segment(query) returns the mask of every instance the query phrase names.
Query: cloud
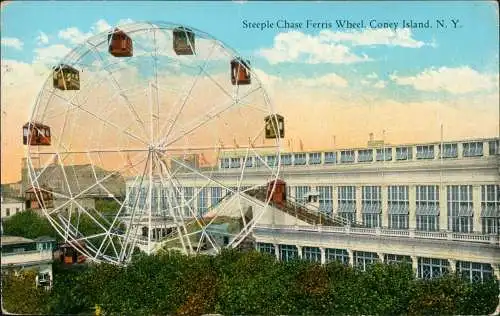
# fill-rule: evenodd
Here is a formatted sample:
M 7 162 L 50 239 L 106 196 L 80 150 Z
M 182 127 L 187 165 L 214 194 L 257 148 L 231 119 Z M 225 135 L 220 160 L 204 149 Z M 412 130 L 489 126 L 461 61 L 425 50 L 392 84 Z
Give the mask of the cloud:
M 101 33 L 109 30 L 111 27 L 107 21 L 103 19 L 101 19 L 94 23 L 94 24 L 92 28 L 90 29 L 95 33 Z
M 111 29 L 111 25 L 104 19 L 100 19 L 94 23 L 91 27 L 89 32 L 84 32 L 80 30 L 76 27 L 70 27 L 60 31 L 59 30 L 58 37 L 69 42 L 72 44 L 79 44 L 81 43 L 90 37 L 97 34 L 107 31 Z
M 34 62 L 37 63 L 50 64 L 54 64 L 58 62 L 71 51 L 68 47 L 62 44 L 55 44 L 46 47 L 36 48 L 34 50 Z
M 374 72 L 373 72 L 365 77 L 369 78 L 367 79 L 377 79 L 378 77 L 378 75 Z
M 41 31 L 39 31 L 39 34 L 36 39 L 38 45 L 45 45 L 49 43 L 49 40 L 48 35 Z
M 331 73 L 320 77 L 314 78 L 304 78 L 294 79 L 294 83 L 304 86 L 309 87 L 347 87 L 349 83 L 345 79 L 335 73 Z
M 384 29 L 367 29 L 360 31 L 345 32 L 326 30 L 320 32 L 319 37 L 324 41 L 329 41 L 335 43 L 340 43 L 342 42 L 349 43 L 353 46 L 369 46 L 376 45 L 397 46 L 411 48 L 419 48 L 427 44 L 423 42 L 416 40 L 412 37 L 411 29 L 406 28 L 404 29 L 397 29 L 395 30 L 386 28 Z
M 5 37 L 1 39 L 1 45 L 4 46 L 10 47 L 18 50 L 22 50 L 24 44 L 20 39 L 11 37 Z
M 77 28 L 75 27 L 69 27 L 69 28 L 59 31 L 58 35 L 61 39 L 69 41 L 72 44 L 79 44 L 86 40 L 88 38 L 93 35 L 92 32 L 84 33 Z
M 348 87 L 348 81 L 344 78 L 334 73 L 332 73 L 317 77 L 298 77 L 291 79 L 286 80 L 278 76 L 272 75 L 267 73 L 260 69 L 254 69 L 254 72 L 263 85 L 265 89 L 273 91 L 277 88 L 281 89 L 285 87 L 288 89 L 307 88 L 343 88 Z
M 311 64 L 330 63 L 335 64 L 339 63 L 346 64 L 366 61 L 370 60 L 366 55 L 360 56 L 352 53 L 347 46 L 339 44 L 329 41 L 325 38 L 320 36 L 311 36 L 298 31 L 291 31 L 284 33 L 279 33 L 274 39 L 274 44 L 272 48 L 264 48 L 259 50 L 257 54 L 267 59 L 272 64 L 288 62 L 301 62 Z
M 463 66 L 456 68 L 441 67 L 437 69 L 433 68 L 426 69 L 422 72 L 414 76 L 399 76 L 395 73 L 390 76 L 390 79 L 399 85 L 405 85 L 412 86 L 415 90 L 436 92 L 443 91 L 453 94 L 461 94 L 480 91 L 488 91 L 498 86 L 498 75 L 482 74 L 467 66 Z
M 382 80 L 377 81 L 374 85 L 373 83 L 373 87 L 380 89 L 385 88 L 386 84 L 386 82 Z
M 345 64 L 368 61 L 372 60 L 365 55 L 358 55 L 352 52 L 349 46 L 372 46 L 376 45 L 395 46 L 410 48 L 419 48 L 425 45 L 436 47 L 435 43 L 427 44 L 421 41 L 414 39 L 410 29 L 364 29 L 366 30 L 348 32 L 325 30 L 321 31 L 318 35 L 308 35 L 298 31 L 293 31 L 277 34 L 274 40 L 274 44 L 272 48 L 262 48 L 256 53 L 265 58 L 272 64 L 287 62 L 300 62 L 312 64 L 325 63 L 338 63 Z
M 33 65 L 18 61 L 14 60 L 1 60 L 2 76 L 2 86 L 21 86 L 35 84 L 35 86 L 39 86 L 46 78 L 48 68 L 41 64 L 37 64 Z

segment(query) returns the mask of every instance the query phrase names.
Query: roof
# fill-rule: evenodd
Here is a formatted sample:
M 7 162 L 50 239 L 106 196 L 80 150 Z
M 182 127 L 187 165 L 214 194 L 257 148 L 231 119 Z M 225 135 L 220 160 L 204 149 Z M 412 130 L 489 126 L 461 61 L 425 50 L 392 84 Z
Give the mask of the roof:
M 28 122 L 24 124 L 22 128 L 27 127 L 30 125 L 33 125 L 31 126 L 40 128 L 44 127 L 48 127 L 48 126 L 38 122 Z
M 38 242 L 55 241 L 55 238 L 48 236 L 41 236 L 36 238 L 35 237 L 34 241 Z
M 34 240 L 25 238 L 24 237 L 14 236 L 5 236 L 5 235 L 1 237 L 1 245 L 10 245 L 21 244 L 30 243 L 34 242 Z
M 19 198 L 9 197 L 3 197 L 2 199 L 2 203 L 24 203 L 24 200 Z

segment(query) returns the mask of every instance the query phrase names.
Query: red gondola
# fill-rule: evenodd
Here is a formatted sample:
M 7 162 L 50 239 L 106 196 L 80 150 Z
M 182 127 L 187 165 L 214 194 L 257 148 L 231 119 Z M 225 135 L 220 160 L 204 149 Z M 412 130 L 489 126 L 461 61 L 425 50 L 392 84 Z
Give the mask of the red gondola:
M 231 61 L 231 83 L 234 85 L 246 85 L 251 83 L 250 68 L 250 63 L 251 62 L 242 60 L 243 59 L 236 58 Z
M 274 114 L 276 115 L 270 115 L 266 117 L 265 118 L 265 138 L 268 139 L 272 139 L 277 137 L 282 138 L 284 138 L 284 117 L 278 114 Z
M 267 197 L 270 201 L 275 203 L 278 204 L 283 204 L 286 200 L 286 182 L 280 179 L 270 181 L 267 186 Z M 274 186 L 274 192 L 272 191 Z
M 62 64 L 57 66 L 53 67 L 53 87 L 60 90 L 80 90 L 80 84 L 79 71 L 74 68 L 66 64 Z
M 133 56 L 133 45 L 132 40 L 126 33 L 116 27 L 114 31 L 108 34 L 108 42 L 109 48 L 108 50 L 110 54 L 116 57 L 129 57 Z
M 189 29 L 184 27 L 180 27 L 173 30 L 173 49 L 177 55 L 193 55 L 195 50 L 195 34 Z
M 51 134 L 50 127 L 46 125 L 39 123 L 33 122 L 33 123 L 29 122 L 23 125 L 23 144 L 26 145 L 39 146 L 37 145 L 47 146 L 51 145 Z
M 76 248 L 83 248 L 85 247 L 85 243 L 81 241 L 77 241 L 79 242 L 74 242 L 66 243 L 60 246 L 60 260 L 66 264 L 72 264 L 81 263 L 85 262 L 86 258 L 84 255 L 80 254 Z

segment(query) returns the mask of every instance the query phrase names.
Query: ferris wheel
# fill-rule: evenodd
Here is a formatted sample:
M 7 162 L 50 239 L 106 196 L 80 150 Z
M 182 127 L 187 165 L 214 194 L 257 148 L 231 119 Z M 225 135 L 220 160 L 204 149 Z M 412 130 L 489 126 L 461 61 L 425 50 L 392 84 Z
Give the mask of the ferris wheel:
M 214 37 L 193 28 L 165 22 L 146 22 L 122 25 L 88 39 L 73 50 L 54 67 L 50 76 L 39 93 L 29 120 L 23 127 L 23 142 L 27 147 L 26 156 L 30 185 L 25 192 L 31 208 L 40 210 L 69 245 L 90 260 L 126 264 L 137 249 L 151 252 L 175 249 L 188 253 L 216 253 L 226 247 L 239 247 L 250 240 L 252 229 L 268 208 L 271 186 L 279 176 L 280 146 L 284 131 L 283 117 L 275 113 L 263 88 L 249 62 Z M 262 194 L 263 186 L 268 194 Z

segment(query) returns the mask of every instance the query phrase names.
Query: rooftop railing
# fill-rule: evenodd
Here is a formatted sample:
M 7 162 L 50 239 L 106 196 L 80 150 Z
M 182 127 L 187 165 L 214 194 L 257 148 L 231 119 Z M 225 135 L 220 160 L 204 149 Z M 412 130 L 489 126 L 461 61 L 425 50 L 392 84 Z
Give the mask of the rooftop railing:
M 499 244 L 499 236 L 495 234 L 462 233 L 438 231 L 434 232 L 428 231 L 419 231 L 411 229 L 407 230 L 402 230 L 383 228 L 369 228 L 345 226 L 344 227 L 334 226 L 310 225 L 312 226 L 284 225 L 259 224 L 255 226 L 256 231 L 260 229 L 267 230 L 290 232 L 307 232 L 330 233 L 340 233 L 350 235 L 367 235 L 378 236 L 397 237 L 413 239 L 426 239 L 445 240 L 458 241 L 473 242 L 491 244 Z

